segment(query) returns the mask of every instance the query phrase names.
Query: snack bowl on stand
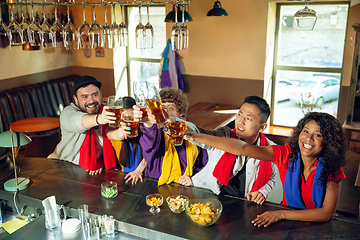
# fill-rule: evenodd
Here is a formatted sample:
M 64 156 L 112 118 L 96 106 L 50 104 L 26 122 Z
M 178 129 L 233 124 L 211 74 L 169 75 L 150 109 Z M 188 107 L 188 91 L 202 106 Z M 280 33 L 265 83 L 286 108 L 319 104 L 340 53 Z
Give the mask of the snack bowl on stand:
M 146 203 L 149 207 L 150 206 L 149 212 L 154 213 L 159 213 L 161 211 L 159 207 L 163 204 L 163 197 L 162 195 L 157 193 L 153 193 L 146 196 Z
M 183 195 L 175 195 L 167 197 L 166 201 L 171 211 L 175 213 L 180 213 L 184 211 L 186 206 L 189 201 L 189 198 Z
M 217 221 L 220 216 L 222 212 L 223 207 L 220 201 L 216 199 L 212 199 L 208 198 L 210 199 L 193 199 L 189 200 L 185 210 L 186 214 L 192 222 L 201 227 L 207 227 L 212 225 Z

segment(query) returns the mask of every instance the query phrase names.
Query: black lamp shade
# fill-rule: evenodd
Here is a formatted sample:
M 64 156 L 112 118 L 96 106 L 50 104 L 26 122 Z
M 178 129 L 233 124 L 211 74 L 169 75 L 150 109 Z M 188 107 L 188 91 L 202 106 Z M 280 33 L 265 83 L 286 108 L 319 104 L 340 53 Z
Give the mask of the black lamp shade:
M 207 14 L 207 16 L 228 16 L 228 14 L 222 7 L 220 2 L 218 1 L 217 0 L 214 4 L 214 8 L 210 10 Z
M 175 5 L 173 5 L 173 10 L 168 13 L 165 18 L 164 22 L 175 22 Z M 182 6 L 178 6 L 177 15 L 177 22 L 182 22 L 182 12 L 183 8 Z M 193 21 L 192 17 L 190 15 L 187 11 L 185 11 L 184 16 L 184 20 L 185 22 L 189 22 Z

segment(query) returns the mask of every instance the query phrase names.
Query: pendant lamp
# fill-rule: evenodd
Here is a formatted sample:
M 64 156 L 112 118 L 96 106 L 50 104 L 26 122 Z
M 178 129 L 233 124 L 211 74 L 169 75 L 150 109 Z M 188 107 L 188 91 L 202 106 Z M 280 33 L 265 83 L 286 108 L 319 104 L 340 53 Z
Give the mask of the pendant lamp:
M 213 10 L 212 8 L 209 12 L 208 10 L 207 16 L 228 16 L 228 14 L 222 7 L 220 1 L 216 1 L 214 4 Z
M 169 12 L 166 16 L 164 22 L 175 22 L 175 5 L 174 3 L 172 11 Z M 177 22 L 181 23 L 182 21 L 182 15 L 183 7 L 182 5 L 178 5 L 177 8 L 178 8 L 177 11 L 178 12 L 177 17 Z M 189 22 L 193 21 L 192 17 L 190 15 L 186 10 L 184 13 L 184 22 Z
M 306 1 L 305 6 L 305 8 L 298 10 L 294 15 L 294 19 L 296 27 L 297 30 L 302 31 L 310 31 L 314 29 L 315 24 L 317 20 L 317 13 L 313 10 L 308 8 L 308 4 Z

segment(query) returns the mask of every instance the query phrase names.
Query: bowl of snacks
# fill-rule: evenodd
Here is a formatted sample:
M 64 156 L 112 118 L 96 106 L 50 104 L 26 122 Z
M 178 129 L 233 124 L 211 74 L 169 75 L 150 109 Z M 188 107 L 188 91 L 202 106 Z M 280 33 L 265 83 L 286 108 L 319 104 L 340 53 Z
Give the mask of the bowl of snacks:
M 176 213 L 180 213 L 184 211 L 187 204 L 189 200 L 189 198 L 183 195 L 176 195 L 172 196 L 168 196 L 166 200 L 169 207 L 172 212 Z
M 112 181 L 108 181 L 110 182 L 105 182 L 101 184 L 101 193 L 102 197 L 107 198 L 115 198 L 118 194 L 118 190 L 117 183 Z
M 154 193 L 146 196 L 146 204 L 151 207 L 150 208 L 149 211 L 152 213 L 158 213 L 160 212 L 160 208 L 159 208 L 163 203 L 163 196 L 160 194 Z
M 201 227 L 207 227 L 212 225 L 217 221 L 220 216 L 222 212 L 222 205 L 220 201 L 216 199 L 191 199 L 188 203 L 185 210 L 186 214 L 192 222 Z

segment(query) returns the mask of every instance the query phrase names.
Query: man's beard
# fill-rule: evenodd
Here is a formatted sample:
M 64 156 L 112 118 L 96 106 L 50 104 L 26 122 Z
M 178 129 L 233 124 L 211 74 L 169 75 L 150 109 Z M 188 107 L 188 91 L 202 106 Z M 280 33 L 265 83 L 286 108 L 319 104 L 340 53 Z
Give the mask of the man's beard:
M 97 103 L 96 101 L 92 103 L 85 104 L 84 106 L 80 106 L 78 101 L 77 100 L 76 104 L 80 109 L 83 112 L 85 112 L 92 115 L 98 114 L 100 112 L 100 108 L 101 106 L 98 101 Z M 86 106 L 90 105 L 94 105 L 92 104 L 97 104 L 94 110 L 90 111 L 89 110 Z

